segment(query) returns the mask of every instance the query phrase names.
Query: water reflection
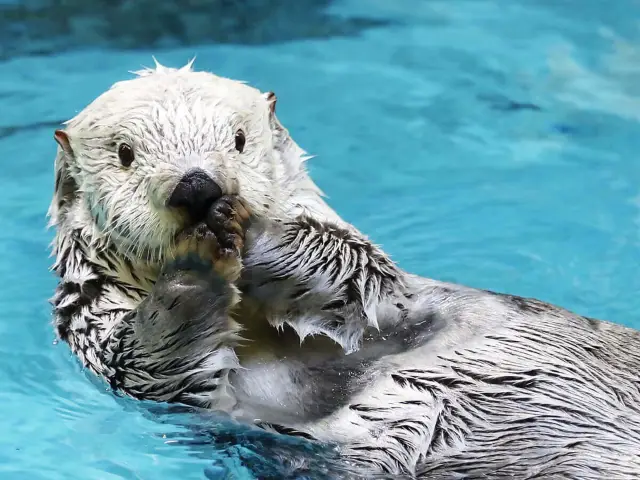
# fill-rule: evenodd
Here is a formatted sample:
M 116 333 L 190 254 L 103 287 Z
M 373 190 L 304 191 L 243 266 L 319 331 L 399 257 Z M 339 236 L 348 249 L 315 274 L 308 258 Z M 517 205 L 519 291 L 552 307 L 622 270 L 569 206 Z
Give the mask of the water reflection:
M 208 43 L 229 44 L 269 44 L 299 39 L 357 35 L 364 30 L 390 23 L 358 15 L 346 16 L 333 15 L 327 11 L 333 0 L 166 0 L 162 1 L 148 0 L 131 1 L 113 0 L 26 0 L 0 3 L 0 59 L 19 55 L 52 54 L 71 49 L 94 47 L 128 49 L 174 47 Z

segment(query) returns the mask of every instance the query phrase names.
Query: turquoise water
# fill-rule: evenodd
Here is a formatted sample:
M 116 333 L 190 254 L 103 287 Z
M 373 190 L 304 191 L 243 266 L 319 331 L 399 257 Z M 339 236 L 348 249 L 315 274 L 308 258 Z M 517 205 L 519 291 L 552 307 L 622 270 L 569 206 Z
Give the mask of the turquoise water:
M 197 438 L 191 426 L 212 422 L 184 415 L 158 413 L 139 403 L 117 398 L 80 369 L 63 344 L 55 345 L 47 300 L 56 284 L 50 274 L 45 216 L 52 188 L 53 129 L 117 80 L 152 62 L 151 54 L 167 65 L 181 66 L 196 54 L 195 67 L 238 79 L 278 93 L 278 114 L 300 144 L 317 157 L 309 164 L 313 176 L 329 197 L 330 204 L 388 251 L 403 268 L 422 275 L 551 301 L 583 314 L 640 327 L 637 265 L 640 254 L 640 162 L 637 157 L 640 135 L 640 2 L 631 0 L 498 0 L 353 0 L 322 3 L 322 14 L 336 22 L 355 17 L 368 19 L 368 26 L 350 36 L 331 33 L 283 36 L 267 44 L 250 42 L 120 50 L 105 47 L 67 48 L 34 56 L 28 48 L 0 55 L 0 152 L 2 156 L 0 219 L 0 308 L 0 479 L 202 479 L 206 469 L 216 464 L 210 479 L 227 467 L 231 478 L 248 478 L 269 464 L 270 446 L 227 436 L 215 446 L 179 443 L 174 437 Z

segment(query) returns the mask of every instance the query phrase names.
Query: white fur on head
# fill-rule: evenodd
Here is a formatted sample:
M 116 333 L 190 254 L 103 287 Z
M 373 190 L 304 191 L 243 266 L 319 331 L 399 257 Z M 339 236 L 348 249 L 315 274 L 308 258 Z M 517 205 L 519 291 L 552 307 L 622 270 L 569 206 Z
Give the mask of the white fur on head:
M 164 206 L 174 187 L 188 170 L 197 167 L 207 171 L 227 193 L 241 195 L 257 215 L 275 217 L 290 216 L 308 211 L 335 219 L 333 213 L 321 199 L 321 194 L 306 173 L 304 166 L 305 154 L 275 117 L 274 95 L 262 93 L 243 83 L 204 72 L 194 72 L 192 60 L 180 69 L 165 67 L 156 61 L 155 67 L 140 70 L 133 79 L 117 82 L 66 124 L 69 149 L 59 148 L 56 160 L 56 189 L 50 212 L 52 224 L 57 225 L 75 218 L 92 219 L 98 232 L 125 254 L 149 260 L 160 260 L 183 225 L 181 217 Z M 133 148 L 135 158 L 131 166 L 123 167 L 118 156 L 118 148 L 124 142 Z M 246 138 L 244 152 L 235 151 L 235 133 L 242 129 Z

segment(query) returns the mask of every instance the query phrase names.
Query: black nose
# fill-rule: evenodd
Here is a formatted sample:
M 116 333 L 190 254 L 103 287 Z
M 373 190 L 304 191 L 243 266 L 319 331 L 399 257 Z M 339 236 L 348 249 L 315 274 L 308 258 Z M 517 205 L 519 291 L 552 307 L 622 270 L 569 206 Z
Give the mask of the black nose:
M 168 206 L 185 208 L 191 217 L 192 222 L 197 222 L 204 219 L 209 209 L 214 202 L 222 197 L 222 191 L 220 187 L 207 173 L 200 169 L 195 169 L 188 172 L 179 182 L 172 193 L 168 201 Z

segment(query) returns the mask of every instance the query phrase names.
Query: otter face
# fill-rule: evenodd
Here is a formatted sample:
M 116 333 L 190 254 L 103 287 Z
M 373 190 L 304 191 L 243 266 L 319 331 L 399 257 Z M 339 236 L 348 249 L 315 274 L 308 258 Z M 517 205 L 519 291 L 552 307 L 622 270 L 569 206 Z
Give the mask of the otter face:
M 50 212 L 55 223 L 60 223 L 65 216 L 85 214 L 99 231 L 123 252 L 139 256 L 162 258 L 182 229 L 201 220 L 211 204 L 223 194 L 240 194 L 255 213 L 269 214 L 278 208 L 280 192 L 287 189 L 286 176 L 295 177 L 298 173 L 291 171 L 291 159 L 284 159 L 288 149 L 302 163 L 302 151 L 293 144 L 274 116 L 275 96 L 270 93 L 264 94 L 244 84 L 208 73 L 191 71 L 191 63 L 180 69 L 170 69 L 157 64 L 156 68 L 139 72 L 136 78 L 115 84 L 70 121 L 64 131 L 57 131 L 55 137 L 59 145 L 56 167 L 56 194 Z

